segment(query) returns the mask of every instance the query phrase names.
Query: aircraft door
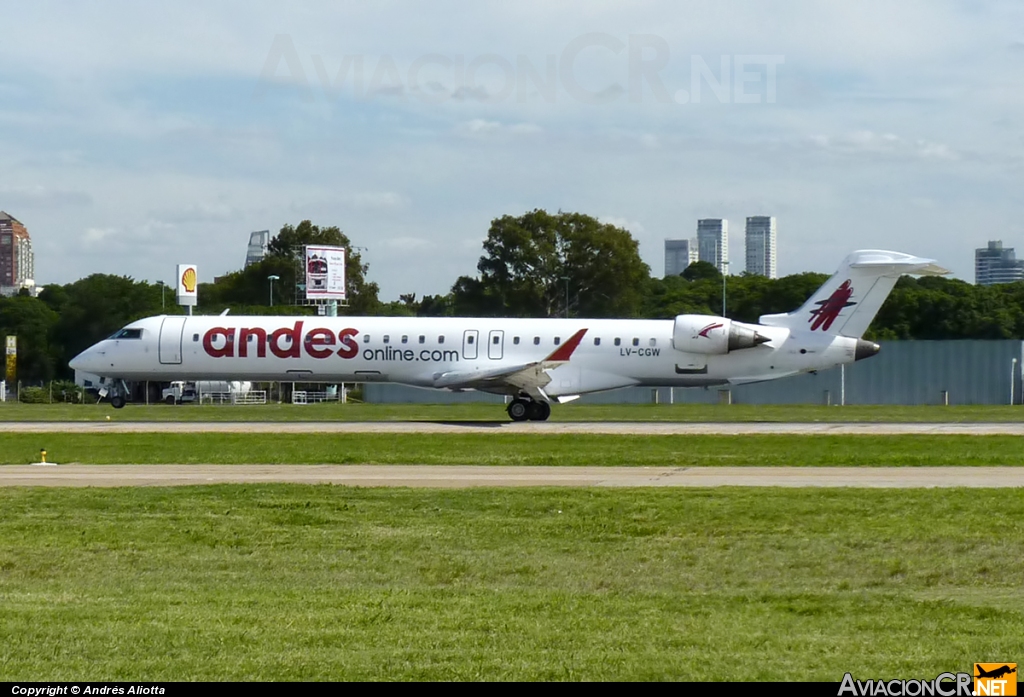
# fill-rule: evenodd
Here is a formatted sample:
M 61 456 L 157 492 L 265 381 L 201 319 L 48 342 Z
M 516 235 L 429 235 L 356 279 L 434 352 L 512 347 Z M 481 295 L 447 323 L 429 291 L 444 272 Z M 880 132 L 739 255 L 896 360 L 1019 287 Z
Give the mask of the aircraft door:
M 503 358 L 503 330 L 494 330 L 489 333 L 488 346 L 488 358 L 494 360 L 498 360 Z
M 467 330 L 464 332 L 463 347 L 463 359 L 476 359 L 478 355 L 478 342 L 479 334 L 478 330 Z
M 164 364 L 182 364 L 182 339 L 186 316 L 170 316 L 165 317 L 161 325 L 159 340 L 159 363 Z

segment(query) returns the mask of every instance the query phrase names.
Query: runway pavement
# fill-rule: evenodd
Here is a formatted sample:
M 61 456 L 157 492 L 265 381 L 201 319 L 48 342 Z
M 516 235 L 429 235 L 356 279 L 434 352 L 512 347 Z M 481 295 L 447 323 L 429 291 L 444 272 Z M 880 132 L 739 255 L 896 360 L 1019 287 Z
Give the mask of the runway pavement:
M 999 488 L 1024 486 L 1024 468 L 1002 467 L 721 467 L 692 468 L 636 467 L 551 467 L 384 465 L 73 465 L 48 466 L 26 465 L 0 466 L 0 486 L 95 487 L 204 485 L 220 483 L 290 483 L 380 487 L 452 488 L 491 487 L 719 487 L 724 486 L 914 488 L 954 487 Z
M 809 435 L 824 434 L 903 435 L 907 434 L 1024 435 L 1024 423 L 784 423 L 780 422 L 694 423 L 664 422 L 528 422 L 516 423 L 505 421 L 419 422 L 123 422 L 115 420 L 107 422 L 0 422 L 0 433 L 339 433 L 386 433 L 450 434 L 465 433 L 660 435 L 686 435 L 707 434 L 730 435 L 775 434 Z
M 53 466 L 24 465 L 0 467 L 0 486 L 161 486 L 277 482 L 365 486 L 435 487 L 440 488 L 550 486 L 619 487 L 696 487 L 741 486 L 906 488 L 919 487 L 1024 487 L 1024 468 L 1004 467 L 717 467 L 695 468 L 438 466 L 408 465 L 67 465 Z M 830 434 L 897 435 L 901 434 L 1024 435 L 1024 423 L 775 423 L 569 422 L 512 423 L 504 421 L 480 422 L 116 422 L 0 422 L 0 433 L 376 433 L 385 434 L 408 433 L 445 434 L 464 433 L 667 435 Z

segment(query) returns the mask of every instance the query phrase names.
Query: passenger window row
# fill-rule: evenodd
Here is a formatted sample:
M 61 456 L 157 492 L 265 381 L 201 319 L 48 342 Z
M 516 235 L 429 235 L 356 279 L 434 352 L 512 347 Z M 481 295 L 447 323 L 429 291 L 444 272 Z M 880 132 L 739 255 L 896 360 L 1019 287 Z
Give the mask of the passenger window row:
M 113 335 L 110 339 L 141 339 L 142 329 L 124 329 Z M 640 346 L 640 339 L 635 337 L 631 339 L 632 346 L 636 347 Z M 622 338 L 617 337 L 612 341 L 615 347 L 621 346 Z M 371 339 L 371 334 L 363 334 L 363 343 L 369 343 Z M 533 345 L 541 345 L 541 337 L 533 336 Z M 438 335 L 437 344 L 445 344 L 445 335 Z M 601 346 L 601 337 L 594 337 L 593 346 Z M 425 335 L 419 335 L 416 343 L 425 344 Z M 656 338 L 649 338 L 649 346 L 653 347 L 657 346 Z M 553 345 L 558 346 L 561 342 L 561 338 L 557 336 L 553 338 Z M 513 336 L 513 345 L 520 345 L 520 336 Z M 400 341 L 404 344 L 408 343 L 409 335 L 402 335 Z M 491 341 L 495 345 L 500 344 L 500 337 L 494 336 Z M 383 343 L 390 344 L 390 335 L 383 335 Z M 193 342 L 199 342 L 200 334 L 193 334 Z M 474 344 L 474 338 L 471 334 L 467 339 L 467 343 Z M 248 340 L 252 341 L 257 337 L 253 334 L 248 334 Z
M 636 347 L 640 346 L 640 339 L 636 337 L 631 339 L 631 345 Z M 533 345 L 541 345 L 541 336 L 533 336 Z M 622 338 L 616 337 L 613 341 L 614 346 L 622 346 Z M 513 336 L 513 345 L 518 345 L 522 342 L 520 336 Z M 558 346 L 561 342 L 561 337 L 555 336 L 552 340 L 553 345 Z M 648 344 L 649 346 L 653 347 L 657 346 L 657 338 L 650 338 Z M 492 336 L 492 343 L 497 346 L 500 342 L 500 336 Z M 594 346 L 601 346 L 601 337 L 595 337 L 593 341 Z M 467 344 L 471 344 L 475 343 L 474 336 L 470 335 L 466 337 Z M 365 334 L 363 337 L 363 342 L 368 344 L 371 340 L 371 335 Z M 418 335 L 418 343 L 422 344 L 425 343 L 425 335 Z M 408 343 L 409 336 L 405 335 L 401 335 L 401 343 Z M 383 343 L 388 344 L 390 341 L 390 335 L 383 335 Z M 438 343 L 442 345 L 445 341 L 445 337 L 441 334 L 438 338 Z
M 533 336 L 533 345 L 541 345 L 541 336 Z M 650 338 L 648 344 L 649 346 L 653 347 L 657 346 L 657 338 Z M 596 336 L 593 340 L 593 346 L 600 346 L 602 339 Z M 640 346 L 640 339 L 636 337 L 631 340 L 632 346 Z M 616 337 L 613 342 L 616 347 L 622 345 L 622 338 Z M 520 345 L 520 336 L 513 336 L 513 345 Z M 560 337 L 555 336 L 552 343 L 556 346 L 559 345 L 561 341 Z M 499 343 L 498 338 L 494 336 L 493 343 Z
M 409 343 L 409 335 L 401 335 L 400 339 L 400 343 L 405 344 Z M 419 335 L 417 338 L 417 344 L 425 344 L 426 340 L 425 335 Z M 370 334 L 363 334 L 363 343 L 370 343 L 372 338 Z M 437 339 L 437 344 L 445 344 L 445 335 L 439 335 Z M 383 344 L 390 344 L 391 335 L 383 335 Z

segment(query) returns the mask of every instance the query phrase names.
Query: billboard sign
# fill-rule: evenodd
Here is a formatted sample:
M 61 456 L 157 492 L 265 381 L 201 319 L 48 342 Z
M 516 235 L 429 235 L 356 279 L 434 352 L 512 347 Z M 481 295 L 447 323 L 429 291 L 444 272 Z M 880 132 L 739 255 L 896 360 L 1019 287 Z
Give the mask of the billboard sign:
M 342 247 L 312 246 L 305 246 L 306 287 L 306 301 L 333 300 L 346 300 L 345 256 L 346 249 Z
M 5 373 L 7 383 L 13 385 L 16 381 L 17 344 L 16 336 L 6 336 L 6 349 L 5 353 L 6 363 L 6 368 Z
M 176 290 L 177 303 L 182 306 L 196 306 L 198 303 L 198 285 L 197 266 L 193 264 L 177 264 L 177 292 Z

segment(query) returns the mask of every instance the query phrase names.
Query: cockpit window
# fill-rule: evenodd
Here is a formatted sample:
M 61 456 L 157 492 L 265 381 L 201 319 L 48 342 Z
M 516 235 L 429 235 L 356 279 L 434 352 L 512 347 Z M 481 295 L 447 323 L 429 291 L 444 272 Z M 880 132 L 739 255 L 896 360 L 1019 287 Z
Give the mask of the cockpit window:
M 110 339 L 141 339 L 143 330 L 138 328 L 132 329 L 127 329 L 127 328 L 119 331 L 110 337 Z

